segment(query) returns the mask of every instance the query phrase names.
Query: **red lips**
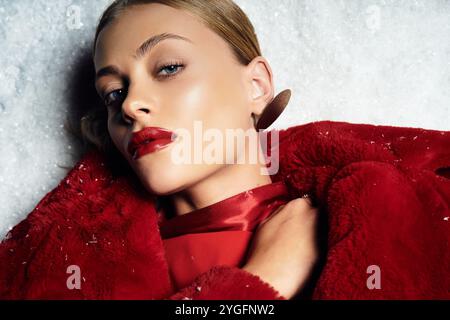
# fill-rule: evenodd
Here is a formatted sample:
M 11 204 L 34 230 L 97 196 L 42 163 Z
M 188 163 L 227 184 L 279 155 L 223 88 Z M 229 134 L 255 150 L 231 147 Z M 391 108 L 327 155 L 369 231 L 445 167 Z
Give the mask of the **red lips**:
M 134 133 L 132 136 L 128 145 L 128 151 L 131 156 L 135 160 L 144 155 L 158 150 L 163 148 L 175 140 L 176 134 L 171 131 L 167 130 L 163 128 L 153 127 L 147 127 L 140 131 Z

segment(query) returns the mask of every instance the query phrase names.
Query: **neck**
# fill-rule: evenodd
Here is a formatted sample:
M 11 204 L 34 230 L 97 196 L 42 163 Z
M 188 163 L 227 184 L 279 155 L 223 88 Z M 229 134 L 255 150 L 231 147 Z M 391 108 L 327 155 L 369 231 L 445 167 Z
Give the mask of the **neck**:
M 262 164 L 249 164 L 232 164 L 224 166 L 213 174 L 184 190 L 171 196 L 172 206 L 176 215 L 183 215 L 202 208 L 208 206 L 235 195 L 254 188 L 272 183 L 272 179 L 267 173 L 267 168 Z M 260 173 L 265 171 L 265 175 Z

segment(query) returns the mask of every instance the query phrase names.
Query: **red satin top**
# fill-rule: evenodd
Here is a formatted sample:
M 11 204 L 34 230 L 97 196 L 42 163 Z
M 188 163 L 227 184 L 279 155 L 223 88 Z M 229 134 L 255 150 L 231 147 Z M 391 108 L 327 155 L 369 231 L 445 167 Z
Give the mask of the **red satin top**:
M 207 271 L 215 265 L 224 265 L 240 267 L 245 263 L 246 252 L 253 233 L 257 226 L 280 206 L 287 203 L 290 199 L 287 187 L 284 182 L 280 181 L 252 189 L 238 194 L 208 206 L 183 215 L 168 219 L 162 214 L 160 215 L 159 224 L 171 277 L 175 286 L 180 289 L 190 284 L 200 274 Z

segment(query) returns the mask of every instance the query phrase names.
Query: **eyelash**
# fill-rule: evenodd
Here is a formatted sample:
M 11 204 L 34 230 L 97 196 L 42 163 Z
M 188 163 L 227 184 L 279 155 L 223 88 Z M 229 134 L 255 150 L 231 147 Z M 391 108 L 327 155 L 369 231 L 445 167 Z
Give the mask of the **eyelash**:
M 170 62 L 159 67 L 158 70 L 158 74 L 163 70 L 169 67 L 177 67 L 177 70 L 183 70 L 184 66 L 182 63 L 176 62 Z M 106 100 L 110 94 L 117 92 L 122 92 L 125 90 L 123 89 L 117 89 L 105 94 L 103 99 L 105 106 L 109 106 L 113 104 L 114 103 L 107 103 Z M 166 79 L 174 77 L 178 75 L 181 71 L 165 75 L 160 75 L 161 78 Z
M 169 67 L 176 67 L 182 70 L 183 70 L 184 66 L 182 63 L 176 62 L 172 62 L 165 64 L 159 67 L 158 70 L 159 68 L 158 74 L 163 70 Z M 166 78 L 174 77 L 174 76 L 179 74 L 179 72 L 177 72 L 175 73 L 166 75 L 162 75 L 161 77 Z

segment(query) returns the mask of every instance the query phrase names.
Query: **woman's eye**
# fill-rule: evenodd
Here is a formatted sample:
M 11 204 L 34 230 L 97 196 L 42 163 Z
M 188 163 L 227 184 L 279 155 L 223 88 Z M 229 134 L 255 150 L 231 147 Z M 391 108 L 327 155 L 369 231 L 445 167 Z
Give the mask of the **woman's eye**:
M 174 75 L 177 74 L 179 69 L 183 68 L 183 65 L 179 64 L 171 64 L 169 65 L 164 66 L 159 70 L 158 74 L 159 74 L 163 77 L 169 77 Z M 162 72 L 165 71 L 165 73 Z
M 105 95 L 104 102 L 105 106 L 109 106 L 115 104 L 116 104 L 121 101 L 123 101 L 124 95 L 124 90 L 122 89 L 118 89 L 120 90 L 115 90 Z

